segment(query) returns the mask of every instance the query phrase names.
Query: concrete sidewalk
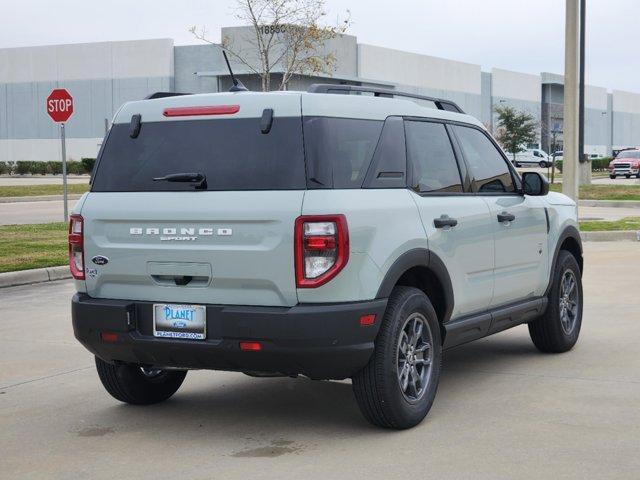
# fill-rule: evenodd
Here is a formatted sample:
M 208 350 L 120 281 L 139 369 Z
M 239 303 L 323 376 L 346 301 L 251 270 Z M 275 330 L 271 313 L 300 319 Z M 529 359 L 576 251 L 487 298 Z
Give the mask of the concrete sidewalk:
M 35 224 L 42 223 L 61 222 L 64 220 L 63 215 L 63 200 L 56 201 L 42 201 L 32 202 L 0 203 L 0 225 L 23 224 Z M 71 212 L 79 197 L 79 196 L 69 200 L 68 204 L 69 212 Z
M 62 185 L 62 175 L 25 175 L 19 176 L 15 175 L 11 176 L 3 175 L 0 178 L 0 186 L 16 186 L 39 185 L 46 185 L 55 184 Z M 68 183 L 78 184 L 89 183 L 90 175 L 68 175 Z

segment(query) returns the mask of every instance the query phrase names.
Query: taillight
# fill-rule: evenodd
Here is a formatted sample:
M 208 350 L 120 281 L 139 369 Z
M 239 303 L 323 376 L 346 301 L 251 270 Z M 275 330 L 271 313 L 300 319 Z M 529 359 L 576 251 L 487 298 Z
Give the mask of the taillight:
M 69 244 L 69 263 L 72 276 L 76 279 L 85 280 L 84 265 L 83 238 L 83 218 L 81 215 L 73 214 L 70 216 L 68 242 Z
M 296 284 L 298 288 L 313 288 L 325 284 L 337 275 L 347 263 L 349 252 L 349 244 L 347 223 L 345 215 L 313 215 L 297 217 L 295 225 L 295 258 Z

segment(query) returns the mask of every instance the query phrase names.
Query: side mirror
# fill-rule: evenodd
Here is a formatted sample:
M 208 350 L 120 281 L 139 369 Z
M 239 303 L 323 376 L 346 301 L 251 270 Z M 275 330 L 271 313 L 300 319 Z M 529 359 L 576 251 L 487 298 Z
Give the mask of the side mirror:
M 545 176 L 537 172 L 525 172 L 522 176 L 524 194 L 534 196 L 543 196 L 548 194 L 549 190 L 549 183 Z

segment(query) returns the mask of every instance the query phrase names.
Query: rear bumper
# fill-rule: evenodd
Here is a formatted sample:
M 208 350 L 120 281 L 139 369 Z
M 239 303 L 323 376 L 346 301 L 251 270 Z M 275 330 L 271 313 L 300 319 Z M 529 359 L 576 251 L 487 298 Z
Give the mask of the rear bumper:
M 203 340 L 190 340 L 158 338 L 153 336 L 152 302 L 90 298 L 87 294 L 77 293 L 72 298 L 72 319 L 75 336 L 88 350 L 105 361 L 150 365 L 161 367 L 189 368 L 274 373 L 289 375 L 300 374 L 319 379 L 340 379 L 350 377 L 366 365 L 373 351 L 374 343 L 386 305 L 387 299 L 353 303 L 329 304 L 302 304 L 292 307 L 262 307 L 207 305 L 207 338 Z M 259 341 L 263 347 L 260 352 L 244 352 L 239 349 L 239 341 Z M 367 314 L 376 314 L 376 320 L 373 326 L 360 327 L 359 318 Z M 116 342 L 101 341 L 101 332 L 117 333 Z

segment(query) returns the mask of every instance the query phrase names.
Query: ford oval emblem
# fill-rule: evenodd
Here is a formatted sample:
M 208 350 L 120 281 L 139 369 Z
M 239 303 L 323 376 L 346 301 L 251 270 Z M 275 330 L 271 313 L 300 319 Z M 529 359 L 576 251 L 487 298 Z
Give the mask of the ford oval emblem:
M 104 265 L 108 263 L 109 261 L 109 259 L 107 257 L 99 255 L 92 257 L 92 262 L 97 265 Z

